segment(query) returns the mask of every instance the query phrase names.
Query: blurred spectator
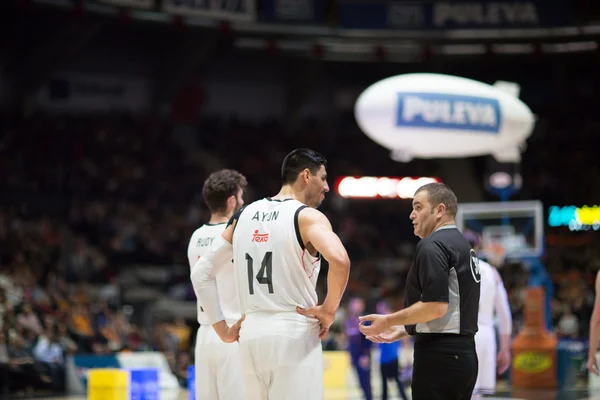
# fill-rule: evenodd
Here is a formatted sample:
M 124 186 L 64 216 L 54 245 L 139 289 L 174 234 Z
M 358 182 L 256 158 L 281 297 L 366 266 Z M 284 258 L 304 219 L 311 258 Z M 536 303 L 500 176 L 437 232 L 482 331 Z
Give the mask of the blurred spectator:
M 176 339 L 178 344 L 178 351 L 185 351 L 190 348 L 190 344 L 191 330 L 183 318 L 176 318 L 173 324 L 169 326 L 169 330 Z
M 571 338 L 577 338 L 579 333 L 579 321 L 577 317 L 573 313 L 570 306 L 566 305 L 564 307 L 564 311 L 558 322 L 558 334 L 564 337 Z
M 31 351 L 24 340 L 18 336 L 12 336 L 10 340 L 9 350 L 10 362 L 9 375 L 11 378 L 11 387 L 21 389 L 33 385 L 46 385 L 52 382 L 51 378 L 41 367 L 35 360 Z
M 57 326 L 58 334 L 58 343 L 61 348 L 65 354 L 73 354 L 78 351 L 78 347 L 75 341 L 71 338 L 69 334 L 66 326 L 62 324 Z M 54 329 L 54 326 L 49 326 L 48 329 Z
M 37 315 L 33 311 L 32 307 L 30 303 L 26 303 L 22 306 L 22 310 L 19 314 L 17 318 L 17 323 L 32 332 L 37 336 L 42 334 L 43 328 L 41 323 Z
M 362 298 L 353 298 L 349 300 L 348 309 L 348 313 L 346 323 L 346 334 L 348 338 L 348 350 L 350 354 L 352 365 L 356 372 L 363 395 L 366 400 L 372 400 L 371 381 L 371 344 L 359 330 L 359 322 L 358 317 L 365 314 L 366 309 L 365 302 Z
M 10 361 L 9 356 L 6 336 L 4 331 L 0 330 L 0 399 L 4 400 L 8 398 L 9 390 L 9 367 L 10 367 L 9 363 Z
M 54 329 L 46 329 L 45 333 L 39 337 L 37 343 L 33 349 L 33 354 L 35 359 L 46 374 L 50 376 L 52 385 L 56 389 L 60 390 L 64 388 L 65 380 L 64 382 L 65 371 L 63 351 L 58 341 L 56 333 Z

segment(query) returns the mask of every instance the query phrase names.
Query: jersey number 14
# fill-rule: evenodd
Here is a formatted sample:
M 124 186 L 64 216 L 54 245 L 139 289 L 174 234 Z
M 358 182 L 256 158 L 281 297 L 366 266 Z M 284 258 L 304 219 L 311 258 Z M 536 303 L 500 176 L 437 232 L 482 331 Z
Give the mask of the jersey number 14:
M 264 284 L 268 285 L 268 290 L 270 294 L 273 294 L 274 292 L 272 281 L 272 252 L 266 252 L 266 253 L 261 263 L 261 267 L 256 275 L 256 279 L 259 284 Z M 246 254 L 248 276 L 249 292 L 252 296 L 254 293 L 254 270 L 253 265 L 254 261 L 252 257 L 247 253 Z

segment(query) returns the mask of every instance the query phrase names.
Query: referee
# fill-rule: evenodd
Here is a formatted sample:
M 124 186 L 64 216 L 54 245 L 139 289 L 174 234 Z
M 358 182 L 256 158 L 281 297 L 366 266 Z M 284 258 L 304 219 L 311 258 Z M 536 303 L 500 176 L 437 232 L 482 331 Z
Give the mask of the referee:
M 412 387 L 412 400 L 470 400 L 478 373 L 478 365 L 474 337 L 477 327 L 481 275 L 479 269 L 477 256 L 455 224 L 455 217 L 458 208 L 456 195 L 443 183 L 431 183 L 421 187 L 416 191 L 413 201 L 413 210 L 410 215 L 415 235 L 422 239 L 417 245 L 413 264 L 409 270 L 406 283 L 405 308 L 395 313 L 387 315 L 368 315 L 360 318 L 361 322 L 360 330 L 370 340 L 376 342 L 394 342 L 407 334 L 414 335 L 414 357 Z

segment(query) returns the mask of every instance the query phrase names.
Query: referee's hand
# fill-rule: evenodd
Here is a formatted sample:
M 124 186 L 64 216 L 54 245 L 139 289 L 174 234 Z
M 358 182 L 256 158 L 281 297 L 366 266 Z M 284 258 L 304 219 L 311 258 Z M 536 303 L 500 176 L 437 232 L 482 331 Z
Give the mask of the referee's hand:
M 381 334 L 388 330 L 391 326 L 389 325 L 387 316 L 378 314 L 372 314 L 368 315 L 359 317 L 360 324 L 359 325 L 359 330 L 366 336 L 373 336 Z
M 400 326 L 393 326 L 386 331 L 378 335 L 367 335 L 366 338 L 372 342 L 377 343 L 390 343 L 398 341 L 402 339 L 408 335 L 408 334 L 403 326 L 399 325 Z

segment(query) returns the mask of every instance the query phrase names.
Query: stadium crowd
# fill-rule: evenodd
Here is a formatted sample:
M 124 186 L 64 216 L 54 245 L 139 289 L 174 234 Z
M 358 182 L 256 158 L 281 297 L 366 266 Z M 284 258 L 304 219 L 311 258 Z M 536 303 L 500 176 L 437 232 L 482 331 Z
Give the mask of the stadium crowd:
M 175 373 L 184 383 L 196 321 L 178 318 L 146 320 L 135 318 L 123 298 L 119 275 L 131 265 L 188 265 L 185 251 L 190 235 L 209 215 L 200 195 L 203 181 L 210 172 L 222 167 L 237 168 L 249 179 L 246 202 L 276 193 L 279 185 L 279 166 L 284 155 L 293 147 L 315 147 L 329 158 L 328 174 L 332 190 L 322 207 L 348 250 L 353 263 L 347 297 L 365 298 L 367 311 L 373 311 L 381 298 L 389 301 L 394 309 L 400 308 L 405 277 L 417 241 L 408 222 L 410 201 L 344 199 L 335 193 L 335 178 L 343 176 L 442 176 L 441 163 L 435 160 L 415 160 L 408 164 L 391 161 L 388 151 L 371 141 L 359 130 L 349 109 L 333 121 L 310 119 L 290 126 L 276 119 L 256 123 L 233 116 L 205 116 L 187 127 L 152 117 L 116 113 L 76 116 L 35 114 L 25 118 L 9 114 L 0 119 L 0 335 L 0 371 L 1 393 L 33 386 L 64 390 L 65 361 L 68 354 L 155 350 L 164 351 Z M 523 189 L 514 199 L 541 199 L 545 206 L 591 204 L 600 197 L 597 184 L 600 168 L 586 148 L 597 148 L 599 122 L 592 106 L 598 103 L 598 78 L 575 63 L 566 65 L 562 80 L 571 75 L 569 85 L 556 84 L 552 92 L 542 86 L 524 86 L 524 99 L 538 116 L 535 132 L 528 141 L 522 163 Z M 551 316 L 554 330 L 562 337 L 586 338 L 593 299 L 593 278 L 600 265 L 597 231 L 569 233 L 564 227 L 547 229 L 544 262 L 555 285 Z M 521 328 L 527 273 L 519 263 L 508 263 L 500 267 L 509 295 L 516 333 Z M 328 349 L 346 348 L 344 326 L 348 311 L 343 307 L 325 344 Z M 164 282 L 164 295 L 175 295 L 171 288 L 178 286 L 178 299 L 195 300 L 190 282 Z M 470 159 L 472 170 L 483 183 L 484 159 Z M 569 67 L 583 72 L 569 75 Z M 321 294 L 325 280 L 318 280 Z
M 251 184 L 245 201 L 275 193 L 278 182 L 278 166 L 284 154 L 292 147 L 303 146 L 317 148 L 330 158 L 329 174 L 331 183 L 339 175 L 439 175 L 439 165 L 434 161 L 416 161 L 408 165 L 390 161 L 386 151 L 365 138 L 349 118 L 331 133 L 317 121 L 308 121 L 291 133 L 276 121 L 254 124 L 234 119 L 207 118 L 200 122 L 191 147 L 167 123 L 116 115 L 78 117 L 36 116 L 27 120 L 4 118 L 0 141 L 1 206 L 0 211 L 0 359 L 4 390 L 35 386 L 63 390 L 65 358 L 68 354 L 155 350 L 165 351 L 176 374 L 184 381 L 195 321 L 157 321 L 148 327 L 133 321 L 121 301 L 118 273 L 131 264 L 173 265 L 186 263 L 185 250 L 190 233 L 209 216 L 201 200 L 201 185 L 210 170 L 225 166 L 242 170 Z M 323 207 L 349 251 L 353 264 L 348 295 L 366 298 L 368 310 L 383 298 L 400 305 L 404 280 L 416 242 L 407 219 L 411 204 L 407 201 L 373 200 L 347 200 L 332 192 Z M 593 300 L 593 276 L 599 265 L 598 247 L 586 244 L 583 249 L 548 245 L 544 261 L 556 285 L 551 318 L 558 334 L 567 337 L 585 337 Z M 523 163 L 523 172 L 529 195 L 562 205 L 573 201 L 572 180 L 560 178 L 581 173 L 581 199 L 593 198 L 593 185 L 584 185 L 597 177 L 597 166 L 582 170 L 579 161 L 562 164 L 561 176 L 551 175 L 556 152 L 576 152 L 576 146 L 564 138 L 555 146 L 541 146 L 535 134 L 523 159 L 537 158 Z M 517 332 L 520 327 L 527 274 L 519 264 L 510 264 L 501 269 L 508 290 Z M 342 311 L 326 345 L 331 349 L 345 347 Z M 559 125 L 547 124 L 542 134 L 564 136 Z M 348 136 L 342 153 L 336 150 L 341 132 Z M 581 121 L 584 132 L 593 132 L 594 121 Z M 186 298 L 193 301 L 193 292 L 189 286 Z M 590 143 L 597 139 L 585 134 Z

